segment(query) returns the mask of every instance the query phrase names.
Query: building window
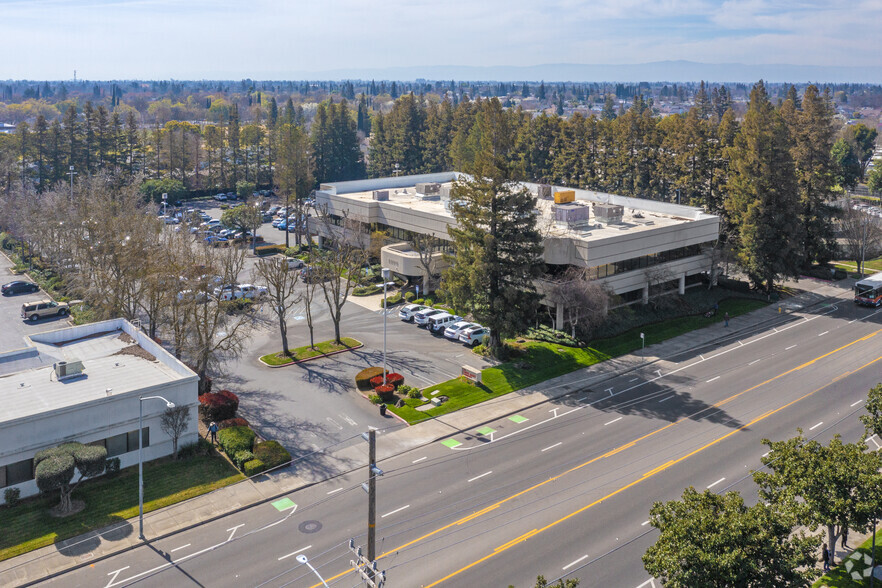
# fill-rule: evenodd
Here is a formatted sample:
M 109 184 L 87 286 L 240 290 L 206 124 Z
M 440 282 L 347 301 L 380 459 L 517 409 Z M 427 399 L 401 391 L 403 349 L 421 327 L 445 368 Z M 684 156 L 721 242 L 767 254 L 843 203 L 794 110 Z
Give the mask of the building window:
M 107 438 L 106 441 L 107 456 L 112 457 L 124 454 L 128 451 L 127 442 L 128 434 L 122 434 Z
M 0 487 L 12 486 L 35 479 L 34 478 L 34 468 L 32 459 L 28 459 L 0 467 Z

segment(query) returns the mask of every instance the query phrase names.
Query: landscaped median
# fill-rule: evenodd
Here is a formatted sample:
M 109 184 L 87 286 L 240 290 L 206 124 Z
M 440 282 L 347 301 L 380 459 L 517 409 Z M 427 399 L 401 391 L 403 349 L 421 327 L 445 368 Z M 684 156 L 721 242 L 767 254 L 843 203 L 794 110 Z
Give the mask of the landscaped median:
M 482 371 L 482 384 L 474 385 L 461 377 L 424 389 L 422 398 L 406 398 L 402 407 L 387 406 L 389 410 L 411 424 L 452 412 L 598 363 L 640 349 L 641 345 L 640 332 L 644 333 L 646 345 L 654 344 L 722 321 L 725 313 L 733 317 L 764 307 L 767 303 L 754 299 L 731 298 L 721 301 L 716 315 L 710 318 L 702 315 L 675 318 L 637 328 L 614 337 L 597 341 L 590 347 L 578 348 L 540 341 L 506 342 L 517 356 L 511 360 Z M 439 406 L 418 410 L 428 404 L 427 399 L 443 395 L 449 399 Z
M 23 500 L 15 506 L 0 507 L 0 561 L 97 529 L 116 524 L 121 525 L 128 519 L 138 515 L 138 467 L 134 466 L 122 470 L 117 474 L 84 481 L 73 493 L 73 499 L 85 501 L 85 510 L 67 517 L 58 518 L 51 515 L 50 510 L 59 500 L 56 492 Z M 226 461 L 203 443 L 192 455 L 176 460 L 166 458 L 144 463 L 144 513 L 174 504 L 237 482 L 245 478 Z M 122 534 L 134 533 L 135 529 L 127 528 Z M 182 456 L 190 452 L 187 448 L 181 450 Z
M 259 361 L 270 367 L 279 367 L 294 364 L 313 359 L 329 356 L 363 347 L 363 343 L 353 338 L 343 337 L 340 345 L 331 340 L 318 343 L 313 347 L 304 346 L 289 350 L 290 355 L 285 355 L 282 351 L 265 355 L 259 358 Z
M 849 557 L 843 559 L 838 566 L 832 569 L 813 584 L 813 588 L 858 588 L 869 586 L 869 581 L 873 560 L 872 555 L 873 537 L 871 534 L 863 544 L 856 549 Z M 882 534 L 877 533 L 876 540 L 875 561 L 878 565 L 882 558 Z M 877 585 L 882 586 L 882 580 L 876 580 Z

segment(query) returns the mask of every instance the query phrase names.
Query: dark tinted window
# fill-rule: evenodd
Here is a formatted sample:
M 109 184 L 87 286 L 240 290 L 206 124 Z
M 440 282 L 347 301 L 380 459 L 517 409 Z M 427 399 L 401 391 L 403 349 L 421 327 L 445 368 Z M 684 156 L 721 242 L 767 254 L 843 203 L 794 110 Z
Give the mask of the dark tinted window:
M 10 486 L 28 481 L 34 479 L 33 470 L 33 459 L 23 460 L 6 466 L 6 485 Z

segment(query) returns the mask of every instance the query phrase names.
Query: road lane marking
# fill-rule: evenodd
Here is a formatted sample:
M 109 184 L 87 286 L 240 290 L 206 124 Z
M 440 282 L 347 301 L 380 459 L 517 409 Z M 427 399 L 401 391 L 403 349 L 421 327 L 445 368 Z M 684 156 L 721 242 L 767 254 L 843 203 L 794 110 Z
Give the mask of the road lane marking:
M 109 576 L 113 576 L 107 585 L 108 587 L 112 586 L 118 575 L 123 571 L 130 568 L 130 566 L 127 566 L 107 574 Z
M 623 419 L 621 416 L 617 418 L 604 424 L 604 426 L 615 423 L 616 422 Z
M 753 365 L 758 362 L 762 360 L 761 359 L 757 359 L 747 364 L 748 366 Z
M 650 579 L 635 588 L 644 588 L 648 586 L 652 588 L 656 588 L 654 581 L 654 579 Z
M 513 415 L 508 417 L 508 421 L 509 420 L 517 424 L 519 424 L 528 421 L 529 419 L 520 415 Z
M 720 379 L 721 376 L 717 376 L 713 378 L 710 378 L 712 379 L 706 381 L 706 383 L 710 383 L 716 380 Z
M 675 397 L 676 395 L 674 394 L 658 401 L 660 403 L 666 402 L 666 401 L 671 399 Z
M 829 333 L 829 331 L 825 331 L 823 332 L 818 335 L 819 337 Z
M 188 544 L 181 546 L 171 550 L 170 551 L 169 553 L 173 553 L 180 550 L 190 546 L 191 545 L 189 542 Z
M 444 445 L 449 448 L 453 449 L 461 445 L 462 445 L 462 443 L 454 439 L 448 439 L 440 443 Z
M 562 442 L 559 442 L 551 446 L 545 448 L 541 450 L 541 452 L 545 452 L 546 451 L 562 445 Z
M 414 464 L 418 463 L 427 459 L 427 455 L 412 461 L 413 465 Z
M 585 555 L 570 563 L 565 566 L 563 566 L 562 570 L 566 570 L 571 567 L 575 565 L 589 557 L 589 555 Z
M 822 422 L 820 422 L 810 428 L 809 431 L 811 431 L 815 429 L 823 424 L 823 420 Z
M 719 484 L 725 480 L 727 478 L 723 477 L 706 487 L 708 488 L 706 489 L 710 489 L 715 486 Z
M 339 492 L 343 490 L 343 488 L 338 488 L 328 492 L 326 493 L 329 495 Z
M 277 559 L 280 561 L 285 559 L 289 557 L 300 553 L 312 547 L 312 545 L 307 546 L 296 551 L 280 557 Z
M 409 508 L 410 505 L 406 505 L 404 506 L 399 508 L 395 510 L 385 514 L 381 515 L 381 519 L 391 515 L 399 512 L 408 508 Z
M 739 427 L 676 459 L 670 461 L 644 474 L 639 478 L 550 523 L 539 529 L 535 529 L 513 541 L 497 548 L 492 552 L 428 585 L 423 588 L 432 588 L 463 572 L 468 570 L 486 561 L 516 544 L 538 535 L 643 482 L 663 471 L 692 457 L 742 431 L 751 427 L 773 415 L 794 405 L 831 385 L 832 381 L 775 409 L 768 411 Z M 848 346 L 873 337 L 882 330 L 882 328 L 865 337 L 854 341 L 844 346 L 798 366 L 736 395 L 740 396 L 749 390 L 755 389 L 788 374 L 813 364 L 822 357 L 826 357 Z M 854 370 L 846 373 L 850 374 L 855 373 L 881 360 L 882 355 Z M 385 553 L 396 553 L 396 549 Z M 659 430 L 667 429 L 672 423 Z M 654 432 L 643 437 L 653 436 Z
M 784 351 L 789 350 L 796 347 L 798 345 L 791 345 L 793 346 L 786 347 Z
M 639 378 L 634 378 L 630 380 L 629 379 L 629 383 L 639 380 Z
M 863 399 L 862 399 L 850 405 L 852 407 L 856 406 L 856 405 L 861 403 L 862 401 L 863 403 Z
M 235 533 L 240 527 L 244 526 L 244 524 L 239 524 L 232 528 L 226 530 L 230 532 L 230 535 L 227 541 L 227 542 L 231 541 Z M 294 506 L 295 510 L 296 508 L 296 503 Z
M 763 458 L 767 457 L 770 453 L 771 452 L 767 452 L 762 455 Z
M 499 501 L 482 510 L 435 529 L 380 554 L 376 559 L 382 559 L 434 536 L 444 531 L 455 527 L 489 512 L 532 491 L 554 482 L 569 474 L 630 448 L 679 424 L 691 421 L 694 416 L 708 409 L 706 408 L 659 428 L 614 449 L 546 479 Z M 854 345 L 868 341 L 880 333 L 882 328 L 852 341 L 737 393 L 708 408 L 717 408 L 741 396 L 797 371 L 801 370 Z M 820 390 L 830 385 L 829 383 L 777 409 L 782 410 Z M 457 574 L 482 562 L 485 558 L 431 584 L 433 586 Z M 848 375 L 859 371 L 882 360 L 881 356 L 845 374 Z M 352 573 L 351 568 L 325 579 L 331 581 Z M 524 431 L 548 421 L 541 421 L 520 430 Z M 601 501 L 638 483 L 638 481 L 606 497 Z M 766 418 L 778 411 L 774 411 L 761 415 L 760 419 Z M 694 364 L 671 371 L 669 375 L 690 367 Z M 811 321 L 822 315 L 818 315 L 806 319 L 799 324 Z M 310 588 L 321 588 L 321 583 L 310 586 Z M 752 425 L 759 421 L 753 421 L 744 426 Z M 449 439 L 457 446 L 461 443 Z M 756 340 L 772 336 L 768 334 Z M 716 355 L 721 355 L 729 351 L 725 351 Z M 736 430 L 729 433 L 735 434 Z
M 492 473 L 492 471 L 489 471 L 468 480 L 467 481 L 467 482 L 471 482 L 481 478 L 488 475 Z
M 645 526 L 649 524 L 651 522 L 648 520 L 641 523 L 641 526 Z
M 587 396 L 577 399 L 577 402 L 582 402 L 588 399 L 588 397 Z

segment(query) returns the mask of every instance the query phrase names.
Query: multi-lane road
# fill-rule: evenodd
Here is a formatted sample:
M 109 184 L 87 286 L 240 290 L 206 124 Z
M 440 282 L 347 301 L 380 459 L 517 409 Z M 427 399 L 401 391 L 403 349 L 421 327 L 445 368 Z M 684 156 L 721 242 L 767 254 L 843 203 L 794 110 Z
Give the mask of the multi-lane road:
M 659 586 L 642 568 L 641 556 L 657 535 L 647 521 L 653 502 L 677 498 L 686 486 L 716 491 L 739 490 L 750 503 L 757 499 L 750 473 L 761 466 L 762 438 L 781 439 L 796 435 L 797 428 L 824 441 L 839 432 L 848 442 L 858 439 L 863 431 L 858 419 L 868 389 L 882 379 L 882 311 L 857 308 L 847 300 L 798 316 L 782 317 L 749 333 L 739 333 L 715 345 L 657 362 L 565 397 L 380 462 L 385 474 L 378 481 L 377 552 L 389 586 L 531 586 L 537 575 L 580 578 L 582 586 Z M 322 586 L 317 576 L 295 556 L 304 554 L 329 586 L 352 587 L 361 583 L 350 567 L 349 539 L 365 544 L 367 497 L 360 487 L 366 476 L 362 470 L 295 492 L 285 504 L 263 504 L 65 574 L 47 582 L 59 586 Z

